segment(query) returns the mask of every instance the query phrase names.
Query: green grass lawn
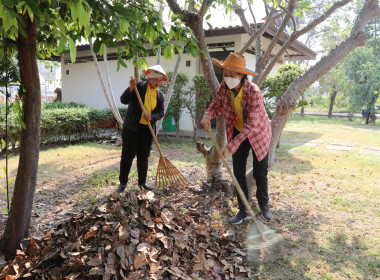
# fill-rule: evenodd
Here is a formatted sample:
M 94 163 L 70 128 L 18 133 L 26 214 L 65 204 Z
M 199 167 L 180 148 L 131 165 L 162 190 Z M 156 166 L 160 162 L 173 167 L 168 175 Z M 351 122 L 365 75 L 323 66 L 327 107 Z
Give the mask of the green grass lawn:
M 379 279 L 380 275 L 380 214 L 379 208 L 380 196 L 380 126 L 370 126 L 362 124 L 362 119 L 357 119 L 352 123 L 340 118 L 330 120 L 321 117 L 307 116 L 303 118 L 296 116 L 289 120 L 282 135 L 280 148 L 276 155 L 277 161 L 269 175 L 273 206 L 276 222 L 281 225 L 286 237 L 292 246 L 288 256 L 280 263 L 265 266 L 265 275 L 262 279 Z M 335 146 L 339 147 L 350 147 L 350 150 L 328 149 Z
M 324 117 L 306 116 L 294 116 L 288 122 L 282 134 L 280 146 L 276 153 L 276 163 L 269 173 L 270 202 L 275 219 L 267 225 L 277 230 L 286 242 L 286 256 L 279 261 L 272 263 L 266 263 L 254 268 L 256 279 L 380 279 L 380 273 L 380 130 L 380 125 L 364 125 L 363 119 L 354 119 L 354 122 L 348 122 L 343 118 L 328 119 Z M 109 145 L 90 143 L 41 150 L 35 202 L 54 199 L 55 203 L 63 203 L 71 201 L 88 206 L 96 204 L 98 200 L 112 192 L 118 183 L 118 171 L 121 148 Z M 180 169 L 187 168 L 187 176 L 193 176 L 193 184 L 201 184 L 205 179 L 205 161 L 195 148 L 193 140 L 168 138 L 167 140 L 159 139 L 165 155 Z M 151 156 L 148 176 L 153 177 L 157 166 L 158 153 L 154 147 Z M 17 168 L 18 156 L 10 157 L 10 175 L 14 178 Z M 214 218 L 227 220 L 216 209 L 213 213 Z M 64 188 L 65 201 L 55 197 L 59 191 L 63 192 Z M 133 184 L 138 178 L 134 170 L 129 178 Z M 4 206 L 5 196 L 1 193 L 0 198 Z M 0 179 L 4 183 L 4 174 L 0 173 Z M 208 146 L 212 143 L 206 139 L 205 142 Z M 5 165 L 5 161 L 1 160 L 1 165 Z

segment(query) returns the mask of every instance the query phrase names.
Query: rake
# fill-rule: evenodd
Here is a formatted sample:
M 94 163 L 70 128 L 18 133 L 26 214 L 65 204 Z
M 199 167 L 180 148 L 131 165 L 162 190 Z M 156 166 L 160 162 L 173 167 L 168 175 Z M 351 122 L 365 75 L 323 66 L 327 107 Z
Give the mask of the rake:
M 148 122 L 148 126 L 156 146 L 160 155 L 156 175 L 155 182 L 156 186 L 161 187 L 167 186 L 169 185 L 176 184 L 180 186 L 185 186 L 189 183 L 186 179 L 178 170 L 167 158 L 163 156 L 163 154 L 152 127 L 150 122 Z M 146 111 L 138 90 L 136 85 L 134 89 L 139 102 L 145 116 Z
M 269 250 L 277 243 L 281 240 L 275 231 L 271 229 L 256 219 L 254 212 L 253 212 L 245 195 L 242 190 L 227 161 L 222 154 L 219 146 L 215 139 L 211 129 L 207 129 L 211 139 L 225 167 L 228 171 L 230 175 L 233 180 L 235 187 L 246 209 L 251 217 L 253 222 L 250 226 L 250 231 L 248 235 L 248 245 L 247 247 L 250 252 L 250 255 L 252 256 L 255 254 L 251 251 L 262 250 L 266 252 L 266 254 L 270 254 Z

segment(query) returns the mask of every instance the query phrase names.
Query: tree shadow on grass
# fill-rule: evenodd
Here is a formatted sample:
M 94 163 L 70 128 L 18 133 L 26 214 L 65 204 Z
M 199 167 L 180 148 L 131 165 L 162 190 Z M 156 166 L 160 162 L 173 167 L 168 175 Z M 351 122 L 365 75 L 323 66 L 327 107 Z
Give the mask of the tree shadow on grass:
M 294 175 L 306 172 L 308 172 L 314 168 L 309 160 L 302 160 L 293 156 L 291 153 L 289 153 L 287 149 L 282 148 L 279 150 L 277 150 L 276 155 L 274 169 L 280 172 Z
M 297 146 L 304 145 L 311 142 L 316 140 L 323 136 L 323 133 L 307 132 L 288 131 L 284 131 L 280 139 L 280 147 L 287 146 Z

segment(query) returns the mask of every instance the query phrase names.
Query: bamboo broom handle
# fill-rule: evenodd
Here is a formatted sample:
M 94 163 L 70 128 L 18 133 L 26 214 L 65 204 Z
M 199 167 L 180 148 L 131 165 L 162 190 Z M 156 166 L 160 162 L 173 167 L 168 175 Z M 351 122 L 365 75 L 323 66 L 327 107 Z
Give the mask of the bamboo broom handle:
M 160 156 L 160 157 L 164 158 L 163 154 L 154 132 L 150 122 L 148 122 L 148 126 L 154 141 L 157 148 L 159 152 Z M 137 97 L 142 110 L 145 116 L 146 112 L 146 111 L 143 103 L 140 96 L 139 92 L 137 88 L 137 86 L 136 85 L 134 89 L 136 93 L 136 95 Z M 132 76 L 131 78 L 133 78 Z M 166 166 L 166 163 L 165 164 Z
M 221 153 L 221 150 L 210 128 L 207 130 L 216 149 L 218 153 L 218 154 L 233 180 L 236 189 L 245 207 L 249 214 L 252 218 L 257 229 L 261 236 L 263 236 L 263 233 L 253 212 L 250 206 L 248 201 L 231 169 L 230 168 L 228 163 L 225 158 Z

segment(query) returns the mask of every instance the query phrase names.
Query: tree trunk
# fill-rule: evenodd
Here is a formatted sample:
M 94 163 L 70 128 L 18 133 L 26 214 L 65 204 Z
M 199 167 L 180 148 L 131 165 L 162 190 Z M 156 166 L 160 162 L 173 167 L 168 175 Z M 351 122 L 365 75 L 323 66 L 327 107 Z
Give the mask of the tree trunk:
M 369 124 L 369 120 L 371 113 L 368 109 L 367 111 L 367 116 L 366 114 L 365 124 Z
M 183 15 L 183 22 L 192 30 L 197 41 L 198 48 L 202 51 L 199 55 L 204 75 L 211 92 L 215 95 L 218 89 L 219 85 L 216 77 L 208 50 L 203 27 L 203 20 L 205 13 L 205 7 L 208 5 L 203 5 L 207 2 L 203 2 L 199 15 L 193 12 L 194 9 L 188 9 L 192 12 L 185 12 L 178 4 L 176 0 L 166 0 L 171 10 L 175 13 Z M 219 158 L 217 151 L 212 147 L 209 149 L 202 143 L 197 142 L 197 149 L 206 159 L 206 166 L 208 174 L 207 176 L 208 180 L 212 178 L 217 181 L 223 179 L 222 174 L 222 162 Z M 217 118 L 216 135 L 216 140 L 219 146 L 224 147 L 226 143 L 225 121 L 222 115 Z M 215 163 L 217 164 L 210 164 Z
M 365 2 L 361 11 L 357 18 L 350 35 L 347 39 L 340 44 L 326 56 L 322 58 L 319 62 L 309 69 L 301 76 L 294 81 L 292 83 L 278 102 L 276 110 L 271 120 L 272 136 L 269 153 L 269 165 L 270 167 L 274 165 L 276 145 L 286 123 L 291 113 L 294 109 L 296 107 L 297 101 L 303 91 L 307 89 L 311 84 L 318 80 L 352 51 L 366 42 L 366 37 L 363 31 L 369 20 L 374 17 L 380 14 L 380 10 L 378 0 L 370 0 Z
M 301 117 L 304 117 L 304 107 L 302 107 L 300 113 Z
M 348 113 L 348 121 L 351 122 L 353 121 L 353 114 L 350 110 Z
M 196 121 L 194 122 L 193 120 L 193 138 L 194 142 L 196 142 L 197 136 L 197 125 Z
M 15 182 L 15 186 L 9 215 L 4 233 L 0 243 L 0 250 L 10 256 L 15 255 L 16 249 L 20 248 L 20 242 L 28 236 L 34 194 L 36 185 L 39 155 L 40 139 L 41 94 L 36 51 L 36 25 L 30 21 L 28 17 L 24 16 L 28 38 L 24 38 L 20 33 L 18 37 L 18 56 L 21 79 L 21 85 L 25 88 L 26 94 L 22 96 L 24 111 L 24 121 L 27 128 L 22 130 L 20 145 L 20 153 L 18 170 Z
M 331 119 L 332 117 L 333 109 L 335 101 L 335 99 L 337 95 L 338 91 L 334 90 L 332 94 L 331 95 L 330 100 L 330 104 L 329 108 L 328 117 L 329 118 Z
M 176 136 L 177 140 L 179 137 L 179 119 L 177 122 L 175 119 L 175 124 Z
M 208 154 L 207 152 L 206 160 L 207 176 L 207 182 L 213 181 L 217 182 L 223 180 L 222 171 L 222 162 L 219 158 L 218 154 L 215 148 L 213 146 Z M 218 81 L 217 81 L 210 57 L 200 53 L 201 64 L 204 72 L 205 78 L 214 96 L 218 89 L 219 85 Z M 226 138 L 225 123 L 223 114 L 216 118 L 216 141 L 220 147 L 224 147 L 226 144 Z M 196 26 L 193 26 L 192 29 L 198 42 L 198 47 L 206 53 L 208 54 L 207 48 L 207 44 L 204 35 L 203 26 L 202 21 L 199 20 Z M 202 150 L 198 149 L 198 151 L 205 155 Z

